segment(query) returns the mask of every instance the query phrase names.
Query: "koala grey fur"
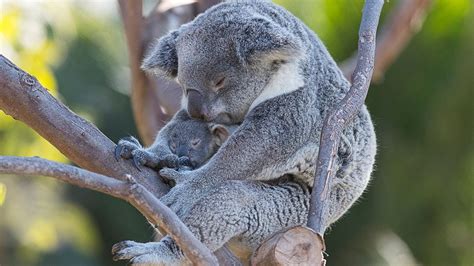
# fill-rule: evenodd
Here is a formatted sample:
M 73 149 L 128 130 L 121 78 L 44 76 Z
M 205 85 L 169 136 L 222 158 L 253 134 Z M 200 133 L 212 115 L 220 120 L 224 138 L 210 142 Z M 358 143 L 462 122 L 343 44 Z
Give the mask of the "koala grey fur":
M 191 117 L 217 123 L 231 124 L 242 123 L 239 127 L 205 165 L 193 171 L 177 171 L 166 168 L 160 171 L 161 175 L 176 181 L 177 185 L 166 195 L 161 198 L 211 250 L 216 250 L 230 239 L 237 238 L 246 233 L 239 226 L 246 216 L 246 206 L 266 206 L 267 213 L 252 212 L 260 217 L 249 222 L 259 224 L 261 219 L 276 217 L 280 211 L 286 212 L 283 217 L 298 216 L 298 224 L 305 223 L 307 212 L 303 203 L 310 199 L 302 190 L 289 191 L 287 195 L 271 192 L 280 189 L 281 185 L 273 185 L 263 190 L 254 189 L 254 186 L 262 186 L 265 181 L 278 179 L 285 175 L 293 175 L 297 183 L 312 187 L 323 118 L 346 94 L 350 86 L 318 37 L 299 20 L 282 8 L 267 1 L 248 1 L 227 1 L 211 8 L 191 22 L 161 38 L 143 64 L 144 68 L 177 79 L 184 89 L 183 108 L 173 120 L 178 123 L 186 111 Z M 367 187 L 374 164 L 376 149 L 375 134 L 369 113 L 364 105 L 351 124 L 344 130 L 335 168 L 336 174 L 330 188 L 329 209 L 324 222 L 327 227 L 346 212 Z M 174 260 L 183 262 L 181 253 L 173 251 L 175 243 L 170 241 L 141 244 L 133 242 L 119 248 L 123 258 L 131 258 L 132 264 L 148 263 L 164 265 L 175 255 Z M 166 143 L 170 137 L 161 131 L 154 143 Z M 275 199 L 287 202 L 299 201 L 295 209 L 276 203 Z M 280 223 L 267 232 L 274 232 L 290 224 Z M 265 232 L 247 232 L 248 235 L 267 236 Z M 207 209 L 207 205 L 218 205 L 225 209 Z M 261 237 L 257 237 L 251 246 L 258 246 L 261 242 Z M 269 202 L 263 195 L 271 195 Z M 149 248 L 154 245 L 160 248 Z M 144 253 L 137 252 L 146 249 Z
M 166 136 L 166 141 L 155 142 L 153 145 L 147 148 L 143 148 L 137 139 L 132 137 L 121 139 L 116 148 L 116 156 L 126 159 L 133 158 L 135 166 L 140 167 L 143 165 L 156 169 L 160 169 L 164 167 L 188 169 L 195 169 L 201 166 L 210 158 L 232 133 L 237 129 L 238 125 L 229 125 L 229 126 L 201 121 L 201 120 L 192 119 L 185 113 L 181 112 L 176 115 L 180 117 L 170 121 L 159 133 Z M 156 139 L 164 140 L 163 136 Z
M 184 215 L 180 215 L 180 219 L 200 241 L 214 252 L 225 244 L 243 263 L 247 264 L 253 251 L 271 234 L 287 227 L 306 224 L 309 209 L 310 189 L 308 185 L 290 176 L 285 176 L 276 180 L 270 181 L 250 181 L 232 180 L 224 182 L 207 190 L 197 202 Z M 112 250 L 114 254 L 114 260 L 130 260 L 131 265 L 186 265 L 190 263 L 176 244 L 168 235 L 158 242 L 139 243 L 132 241 L 125 241 L 115 244 Z

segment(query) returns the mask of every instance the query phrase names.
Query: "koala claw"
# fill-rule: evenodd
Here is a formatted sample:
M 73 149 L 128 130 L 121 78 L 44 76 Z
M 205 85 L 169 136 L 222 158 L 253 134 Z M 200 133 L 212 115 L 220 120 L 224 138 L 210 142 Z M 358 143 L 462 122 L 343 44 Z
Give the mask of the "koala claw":
M 133 164 L 138 171 L 142 171 L 141 168 L 142 165 L 141 162 L 140 158 L 136 157 L 133 157 Z
M 139 243 L 132 241 L 123 241 L 116 244 L 112 247 L 113 261 L 122 260 L 129 260 L 128 265 L 179 265 L 180 258 L 176 254 L 172 252 L 168 246 L 162 243 L 158 242 Z
M 129 240 L 126 241 L 122 241 L 117 243 L 113 245 L 112 249 L 113 259 L 115 261 L 127 259 L 130 259 L 134 256 L 130 253 L 124 252 L 127 251 L 125 250 L 131 247 L 135 244 L 139 244 L 133 241 L 127 241 Z
M 132 152 L 137 149 L 141 149 L 142 147 L 138 140 L 136 138 L 132 137 L 125 137 L 127 138 L 122 138 L 118 143 L 115 148 L 114 154 L 117 161 L 119 161 L 120 158 L 129 159 L 132 157 Z

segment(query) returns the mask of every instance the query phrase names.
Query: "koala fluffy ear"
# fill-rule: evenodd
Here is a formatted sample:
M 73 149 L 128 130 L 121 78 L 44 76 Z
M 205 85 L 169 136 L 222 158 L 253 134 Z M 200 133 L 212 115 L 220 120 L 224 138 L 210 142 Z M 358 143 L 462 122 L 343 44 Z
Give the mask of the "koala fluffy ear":
M 164 75 L 172 78 L 176 77 L 178 69 L 178 59 L 176 49 L 176 42 L 179 34 L 177 30 L 175 30 L 166 35 L 162 37 L 153 45 L 142 63 L 141 67 L 143 70 L 152 72 L 156 74 L 164 74 Z
M 226 126 L 219 124 L 213 124 L 210 126 L 210 130 L 213 136 L 217 138 L 217 145 L 220 146 L 224 143 L 231 134 L 231 133 L 227 128 Z
M 302 53 L 302 46 L 297 38 L 287 30 L 274 23 L 262 17 L 257 17 L 251 19 L 238 35 L 235 42 L 237 54 L 240 61 L 245 64 L 254 61 L 260 61 L 264 60 L 273 61 L 289 61 Z

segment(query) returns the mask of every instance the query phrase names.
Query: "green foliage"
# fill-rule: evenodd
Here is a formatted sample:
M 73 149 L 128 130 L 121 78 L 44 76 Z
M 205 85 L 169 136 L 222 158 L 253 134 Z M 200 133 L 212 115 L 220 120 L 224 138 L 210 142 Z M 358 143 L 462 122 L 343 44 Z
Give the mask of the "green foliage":
M 473 265 L 473 206 L 474 168 L 473 117 L 474 21 L 471 0 L 435 0 L 424 22 L 424 26 L 388 71 L 382 83 L 371 87 L 367 103 L 373 116 L 378 136 L 379 150 L 373 181 L 366 194 L 329 232 L 327 242 L 330 265 Z M 62 3 L 47 1 L 40 5 L 26 5 L 10 0 L 8 5 L 0 6 L 0 45 L 2 53 L 39 78 L 41 82 L 75 111 L 93 122 L 112 139 L 135 133 L 127 92 L 129 85 L 125 43 L 115 6 L 100 11 L 92 4 Z M 7 177 L 0 177 L 0 205 L 2 201 L 2 185 L 8 187 L 8 193 L 0 210 L 0 265 L 64 265 L 71 261 L 81 265 L 111 265 L 110 247 L 113 243 L 125 239 L 151 241 L 152 230 L 136 210 L 125 203 L 97 193 L 67 186 L 46 178 Z M 335 58 L 339 62 L 356 51 L 358 30 L 363 1 L 329 0 L 277 0 L 317 32 Z M 36 155 L 60 161 L 66 160 L 56 150 L 25 126 L 0 113 L 0 154 L 29 156 Z M 24 31 L 32 20 L 41 34 Z M 398 2 L 393 0 L 385 4 L 384 17 Z M 33 44 L 24 36 L 37 36 Z

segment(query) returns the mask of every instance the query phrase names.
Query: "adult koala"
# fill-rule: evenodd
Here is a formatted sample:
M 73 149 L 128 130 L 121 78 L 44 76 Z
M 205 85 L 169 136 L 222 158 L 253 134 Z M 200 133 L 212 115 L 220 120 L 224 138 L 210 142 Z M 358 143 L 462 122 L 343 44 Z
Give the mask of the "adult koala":
M 165 168 L 160 171 L 161 175 L 175 180 L 177 184 L 162 200 L 180 216 L 198 238 L 214 251 L 231 239 L 242 234 L 252 238 L 252 225 L 241 221 L 252 221 L 259 224 L 263 221 L 290 220 L 267 228 L 260 236 L 265 236 L 293 223 L 305 223 L 309 194 L 299 183 L 312 187 L 323 119 L 329 110 L 344 97 L 350 86 L 322 43 L 311 30 L 287 11 L 267 1 L 228 1 L 211 8 L 191 22 L 161 38 L 143 64 L 143 68 L 177 79 L 184 91 L 183 108 L 173 119 L 173 123 L 190 117 L 224 124 L 242 124 L 206 164 L 193 171 L 181 172 Z M 344 132 L 338 154 L 335 179 L 331 188 L 328 224 L 338 219 L 362 193 L 368 184 L 375 157 L 375 135 L 368 111 L 364 105 L 355 119 Z M 152 263 L 161 264 L 182 262 L 182 255 L 171 239 L 165 238 L 162 242 L 142 244 L 128 241 L 120 244 L 114 249 L 119 259 L 132 259 L 132 263 Z M 285 189 L 278 182 L 274 185 L 289 193 L 282 193 L 283 202 L 273 201 L 272 197 L 280 193 L 271 186 L 262 190 L 252 188 L 288 175 L 295 177 L 298 190 Z M 157 153 L 169 139 L 164 128 L 147 152 Z M 272 205 L 261 209 L 266 212 L 263 216 L 257 211 L 251 218 L 247 210 L 247 198 L 254 205 Z M 286 208 L 282 204 L 302 201 L 293 209 Z M 259 238 L 251 244 L 258 245 L 263 238 Z

